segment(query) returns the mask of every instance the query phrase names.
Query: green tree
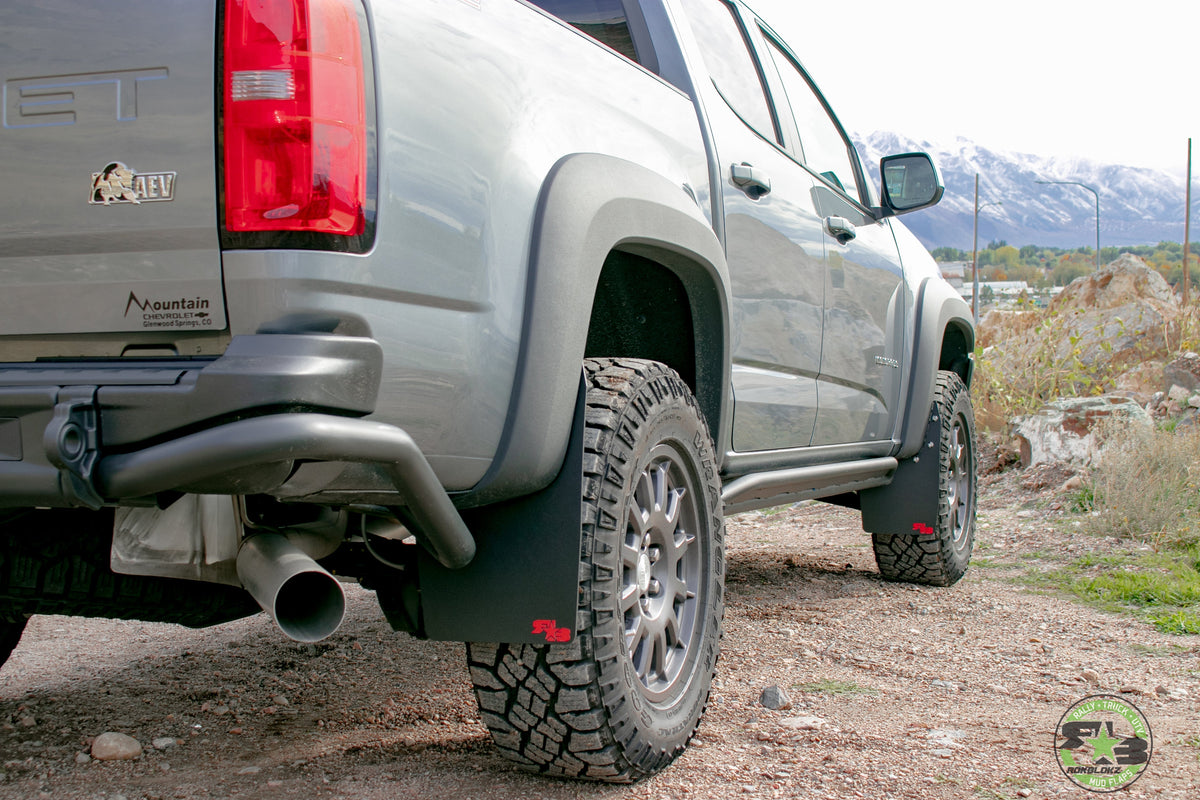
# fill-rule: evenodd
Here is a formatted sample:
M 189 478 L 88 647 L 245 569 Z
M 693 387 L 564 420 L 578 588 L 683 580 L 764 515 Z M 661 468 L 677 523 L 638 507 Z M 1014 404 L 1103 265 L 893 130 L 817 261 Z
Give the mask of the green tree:
M 995 249 L 993 259 L 993 263 L 1003 266 L 1010 271 L 1020 263 L 1020 254 L 1016 247 L 1008 245 L 1003 245 Z
M 944 263 L 944 262 L 963 261 L 968 260 L 967 254 L 962 250 L 951 247 L 939 247 L 932 250 L 931 254 L 936 261 Z

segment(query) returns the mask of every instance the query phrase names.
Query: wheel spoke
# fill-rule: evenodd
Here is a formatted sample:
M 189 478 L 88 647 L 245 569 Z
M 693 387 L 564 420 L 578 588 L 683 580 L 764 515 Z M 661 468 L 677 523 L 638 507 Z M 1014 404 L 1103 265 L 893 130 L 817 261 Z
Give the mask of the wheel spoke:
M 635 580 L 627 583 L 622 587 L 620 599 L 620 610 L 626 614 L 638 604 L 640 597 L 639 588 Z

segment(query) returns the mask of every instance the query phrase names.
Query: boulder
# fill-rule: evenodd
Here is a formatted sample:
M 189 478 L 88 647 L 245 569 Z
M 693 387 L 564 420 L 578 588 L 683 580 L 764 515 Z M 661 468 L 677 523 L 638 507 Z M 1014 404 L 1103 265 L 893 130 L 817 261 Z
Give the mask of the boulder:
M 1162 360 L 1151 360 L 1137 364 L 1119 376 L 1116 381 L 1116 388 L 1118 392 L 1135 397 L 1143 406 L 1152 400 L 1155 393 L 1162 389 L 1163 377 L 1166 366 Z
M 1064 398 L 1050 402 L 1036 414 L 1019 417 L 1014 420 L 1014 431 L 1019 443 L 1022 467 L 1050 464 L 1081 468 L 1090 466 L 1103 447 L 1094 430 L 1099 421 L 1116 416 L 1126 418 L 1133 423 L 1149 427 L 1153 425 L 1150 415 L 1130 398 L 1109 395 L 1100 397 L 1076 398 Z
M 1142 259 L 1129 253 L 1123 253 L 1115 260 L 1094 273 L 1073 280 L 1050 304 L 1050 310 L 1081 309 L 1116 309 L 1136 301 L 1147 301 L 1157 304 L 1176 305 L 1176 300 L 1170 286 L 1163 277 Z
M 1182 310 L 1165 279 L 1141 259 L 1131 254 L 1123 254 L 1095 273 L 1073 280 L 1048 306 L 1049 317 L 1062 317 L 1064 328 L 1059 340 L 1059 355 L 1067 355 L 1076 346 L 1079 350 L 1079 361 L 1089 365 L 1121 367 L 1138 364 L 1166 353 L 1177 333 Z
M 1169 391 L 1172 386 L 1180 386 L 1190 393 L 1193 394 L 1200 390 L 1200 354 L 1193 352 L 1187 352 L 1178 356 L 1163 367 L 1161 388 L 1165 391 Z

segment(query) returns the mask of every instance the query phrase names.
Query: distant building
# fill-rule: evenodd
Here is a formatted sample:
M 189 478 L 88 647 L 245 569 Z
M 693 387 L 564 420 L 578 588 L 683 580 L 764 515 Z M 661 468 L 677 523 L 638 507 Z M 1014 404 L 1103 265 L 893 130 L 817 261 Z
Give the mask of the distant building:
M 994 307 L 1005 308 L 1012 306 L 1022 294 L 1030 295 L 1030 289 L 1026 281 L 980 281 L 981 309 L 985 307 L 982 303 L 986 303 Z M 959 289 L 959 293 L 968 304 L 972 303 L 973 289 L 971 282 L 967 280 Z
M 942 277 L 955 287 L 961 289 L 965 282 L 969 282 L 969 277 L 971 273 L 971 268 L 968 262 L 959 261 L 955 262 L 947 262 L 939 264 Z

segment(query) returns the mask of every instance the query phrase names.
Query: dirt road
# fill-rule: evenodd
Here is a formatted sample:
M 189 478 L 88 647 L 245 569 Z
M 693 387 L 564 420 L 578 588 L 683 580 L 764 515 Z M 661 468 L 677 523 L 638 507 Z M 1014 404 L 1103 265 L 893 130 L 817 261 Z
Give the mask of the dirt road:
M 1142 624 L 1027 590 L 1006 579 L 1056 553 L 1117 545 L 1080 534 L 1040 496 L 1022 493 L 1011 475 L 985 485 L 976 564 L 960 584 L 944 591 L 884 583 L 875 572 L 869 541 L 853 514 L 816 504 L 738 518 L 730 524 L 729 592 L 723 653 L 711 705 L 693 747 L 666 773 L 636 786 L 596 786 L 544 779 L 518 772 L 497 756 L 476 717 L 460 645 L 420 642 L 391 632 L 368 592 L 351 591 L 347 622 L 336 636 L 317 646 L 288 644 L 262 615 L 202 632 L 154 624 L 37 617 L 0 676 L 0 798 L 151 800 L 158 798 L 718 798 L 722 797 L 919 798 L 1091 797 L 1061 774 L 1051 745 L 1056 725 L 1070 703 L 1092 693 L 1122 694 L 1144 712 L 1154 735 L 1151 765 L 1127 797 L 1200 798 L 1200 637 L 1170 637 Z M 106 730 L 131 734 L 146 750 L 136 760 L 99 762 L 86 757 L 92 739 Z M 769 711 L 758 700 L 769 685 L 785 690 L 792 707 Z

